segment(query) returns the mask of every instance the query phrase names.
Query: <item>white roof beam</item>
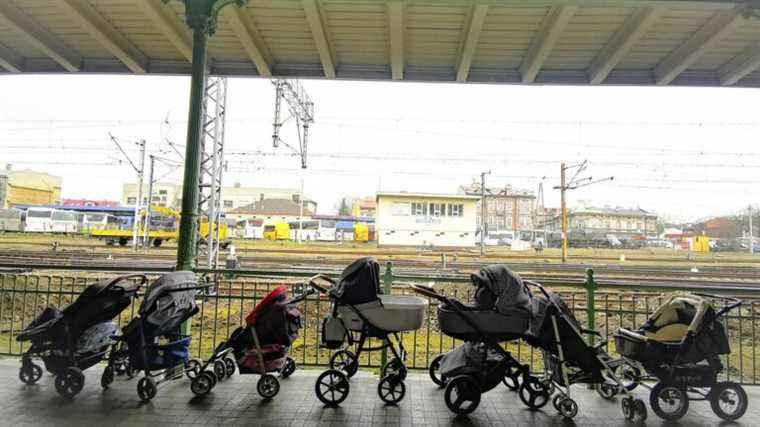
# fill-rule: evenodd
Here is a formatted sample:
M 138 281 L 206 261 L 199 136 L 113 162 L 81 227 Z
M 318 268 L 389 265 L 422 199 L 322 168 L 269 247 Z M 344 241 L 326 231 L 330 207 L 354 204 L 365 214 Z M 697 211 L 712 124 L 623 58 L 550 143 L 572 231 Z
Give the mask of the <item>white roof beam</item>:
M 57 5 L 73 19 L 78 22 L 79 26 L 86 31 L 134 73 L 142 74 L 147 72 L 148 59 L 145 55 L 115 28 L 86 0 L 59 0 Z
M 552 6 L 544 19 L 538 34 L 533 41 L 529 50 L 520 68 L 523 83 L 530 83 L 534 82 L 543 64 L 569 22 L 578 9 L 578 6 Z
M 335 64 L 322 19 L 319 9 L 315 0 L 302 0 L 302 3 L 306 17 L 312 33 L 313 38 L 317 48 L 324 71 L 325 77 L 332 79 L 336 78 Z
M 725 10 L 717 13 L 682 45 L 671 53 L 659 64 L 654 69 L 655 82 L 659 85 L 668 85 L 693 64 L 701 57 L 708 52 L 725 37 L 735 31 L 742 19 L 737 10 Z
M 488 10 L 488 5 L 475 5 L 472 9 L 466 36 L 459 59 L 457 70 L 457 82 L 466 82 L 467 80 L 482 28 L 485 21 Z
M 14 73 L 18 73 L 22 72 L 23 68 L 23 58 L 15 52 L 0 44 L 0 68 L 4 69 L 8 72 Z
M 742 52 L 719 69 L 718 73 L 721 85 L 733 85 L 756 70 L 760 68 L 760 42 L 756 42 L 745 48 Z
M 589 67 L 588 71 L 589 79 L 591 84 L 601 84 L 615 67 L 631 50 L 634 46 L 652 27 L 662 15 L 664 8 L 647 7 L 636 11 L 625 21 L 623 25 L 594 59 Z
M 404 4 L 400 1 L 387 2 L 387 8 L 389 27 L 390 49 L 390 57 L 392 77 L 393 80 L 403 80 L 404 66 L 405 57 L 404 50 L 404 25 L 403 18 Z
M 49 57 L 54 60 L 65 69 L 71 72 L 75 72 L 81 70 L 82 59 L 80 55 L 72 50 L 34 21 L 10 1 L 4 0 L 0 0 L 0 22 L 20 35 L 29 43 Z
M 184 25 L 176 16 L 169 6 L 162 1 L 158 0 L 136 0 L 138 6 L 143 12 L 153 23 L 155 28 L 163 34 L 187 60 L 192 62 L 192 42 L 188 32 L 184 27 Z
M 268 77 L 272 77 L 271 66 L 273 60 L 271 54 L 265 46 L 263 40 L 254 24 L 251 20 L 248 14 L 245 6 L 241 7 L 234 6 L 224 9 L 233 31 L 236 35 L 250 59 L 255 65 L 260 75 Z

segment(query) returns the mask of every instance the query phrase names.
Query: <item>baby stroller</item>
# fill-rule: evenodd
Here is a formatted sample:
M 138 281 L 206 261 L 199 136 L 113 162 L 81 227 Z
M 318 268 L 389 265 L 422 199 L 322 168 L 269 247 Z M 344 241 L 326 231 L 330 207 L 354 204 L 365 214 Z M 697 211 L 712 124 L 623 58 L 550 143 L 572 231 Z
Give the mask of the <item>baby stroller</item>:
M 88 286 L 73 303 L 62 310 L 48 307 L 17 336 L 17 341 L 22 342 L 31 341 L 31 347 L 23 354 L 19 377 L 21 381 L 29 385 L 35 384 L 42 377 L 42 368 L 33 362 L 33 357 L 41 357 L 47 370 L 55 376 L 55 387 L 59 394 L 66 398 L 73 398 L 82 390 L 85 380 L 83 371 L 101 361 L 115 342 L 113 337 L 117 334 L 117 326 L 112 320 L 131 304 L 139 288 L 148 281 L 145 275 L 132 274 L 101 281 Z
M 498 343 L 519 339 L 529 333 L 532 318 L 531 305 L 531 296 L 519 277 L 504 266 L 493 265 L 482 268 L 477 275 L 471 275 L 472 284 L 476 287 L 473 305 L 467 305 L 439 293 L 432 288 L 420 285 L 411 286 L 415 292 L 440 301 L 438 308 L 438 321 L 441 333 L 466 342 L 449 353 L 439 355 L 431 361 L 429 371 L 431 378 L 440 387 L 445 387 L 444 400 L 450 410 L 459 415 L 469 414 L 477 408 L 482 394 L 492 389 L 502 382 L 510 389 L 517 390 L 520 385 L 519 377 L 523 378 L 522 385 L 530 394 L 542 385 L 529 386 L 539 380 L 529 375 L 529 367 L 521 364 Z
M 744 415 L 748 406 L 747 395 L 740 385 L 730 381 L 718 382 L 717 375 L 724 370 L 719 355 L 730 354 L 730 347 L 724 326 L 720 321 L 729 311 L 739 308 L 742 302 L 734 298 L 723 298 L 728 304 L 717 312 L 709 300 L 722 298 L 706 294 L 675 294 L 654 312 L 640 329 L 636 331 L 621 329 L 615 334 L 616 346 L 626 364 L 622 369 L 624 378 L 631 381 L 630 389 L 640 384 L 648 388 L 645 381 L 657 381 L 650 391 L 650 405 L 658 416 L 669 421 L 680 419 L 688 410 L 690 400 L 708 400 L 714 413 L 724 420 L 735 421 Z
M 310 279 L 310 285 L 319 292 L 328 296 L 332 302 L 332 314 L 322 321 L 322 346 L 331 349 L 339 349 L 330 359 L 330 369 L 320 375 L 315 385 L 316 396 L 327 406 L 339 405 L 349 394 L 349 379 L 358 371 L 361 352 L 390 349 L 393 356 L 381 369 L 381 378 L 378 388 L 378 396 L 387 404 L 396 404 L 402 400 L 405 394 L 404 380 L 407 372 L 405 364 L 406 353 L 398 332 L 420 329 L 428 301 L 414 296 L 382 295 L 379 279 L 379 265 L 373 258 L 362 258 L 350 264 L 343 272 L 337 284 L 327 277 L 319 275 Z M 376 347 L 364 347 L 370 337 L 380 339 L 382 344 Z M 355 346 L 356 354 L 349 350 L 349 346 Z M 399 348 L 391 340 L 393 336 Z M 340 350 L 344 343 L 349 345 Z
M 210 392 L 218 381 L 233 375 L 237 367 L 241 374 L 260 374 L 256 390 L 264 399 L 271 399 L 279 393 L 279 382 L 271 372 L 279 372 L 281 378 L 288 378 L 296 369 L 295 360 L 288 355 L 289 348 L 298 336 L 301 326 L 301 315 L 296 305 L 317 291 L 310 289 L 298 296 L 288 300 L 288 286 L 282 285 L 275 289 L 259 302 L 246 318 L 246 326 L 237 328 L 227 341 L 220 343 L 209 359 L 204 362 L 200 369 L 200 373 L 192 380 L 191 389 L 194 394 L 202 396 Z
M 139 316 L 134 318 L 123 330 L 123 334 L 118 339 L 121 345 L 116 351 L 112 351 L 104 374 L 112 378 L 117 365 L 128 365 L 128 371 L 144 371 L 144 377 L 137 382 L 137 394 L 143 402 L 149 401 L 157 394 L 157 385 L 166 381 L 178 379 L 184 374 L 191 378 L 195 377 L 199 371 L 200 363 L 197 359 L 189 360 L 190 336 L 180 334 L 180 325 L 199 311 L 195 299 L 197 291 L 213 285 L 199 286 L 195 274 L 189 271 L 178 271 L 161 276 L 149 286 L 139 310 Z
M 550 382 L 550 389 L 557 389 L 552 404 L 558 412 L 566 418 L 571 418 L 578 414 L 578 405 L 571 397 L 570 388 L 571 384 L 587 384 L 596 386 L 598 393 L 606 398 L 611 398 L 620 392 L 624 395 L 621 401 L 623 415 L 630 421 L 643 422 L 647 417 L 646 404 L 640 399 L 634 399 L 614 372 L 623 362 L 619 360 L 613 360 L 606 351 L 607 340 L 596 331 L 583 328 L 562 299 L 539 284 L 531 281 L 524 282 L 540 291 L 533 299 L 534 330 L 524 338 L 527 343 L 542 350 L 546 380 Z M 586 342 L 584 335 L 598 336 L 600 342 L 594 345 Z M 521 392 L 520 399 L 531 407 L 530 398 L 535 397 Z M 541 395 L 548 399 L 549 394 Z

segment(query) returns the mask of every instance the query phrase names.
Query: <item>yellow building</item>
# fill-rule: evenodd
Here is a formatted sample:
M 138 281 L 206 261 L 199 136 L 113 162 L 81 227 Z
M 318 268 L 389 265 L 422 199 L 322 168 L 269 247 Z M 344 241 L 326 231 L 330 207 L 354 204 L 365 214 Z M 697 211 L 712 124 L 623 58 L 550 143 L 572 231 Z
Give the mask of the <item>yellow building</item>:
M 62 178 L 45 173 L 28 170 L 8 170 L 3 172 L 0 179 L 0 206 L 5 208 L 18 205 L 49 205 L 60 204 L 61 198 Z

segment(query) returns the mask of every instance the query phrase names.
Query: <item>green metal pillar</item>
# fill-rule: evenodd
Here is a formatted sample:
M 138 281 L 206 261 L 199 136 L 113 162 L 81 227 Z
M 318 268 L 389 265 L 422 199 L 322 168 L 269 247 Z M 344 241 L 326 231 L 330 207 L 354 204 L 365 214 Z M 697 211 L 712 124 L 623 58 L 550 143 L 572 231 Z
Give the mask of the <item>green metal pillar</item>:
M 195 250 L 198 216 L 199 185 L 204 92 L 207 74 L 207 39 L 215 33 L 217 18 L 221 9 L 231 3 L 243 7 L 248 0 L 184 0 L 187 24 L 193 31 L 193 50 L 190 101 L 183 187 L 181 215 L 177 256 L 177 270 L 192 270 L 195 266 Z
M 586 281 L 585 281 L 587 313 L 587 328 L 593 330 L 595 329 L 595 291 L 597 286 L 594 280 L 594 274 L 593 269 L 589 268 L 586 271 Z M 596 341 L 593 335 L 590 338 L 592 345 Z
M 392 261 L 388 261 L 386 264 L 386 269 L 383 278 L 383 293 L 390 295 L 392 292 L 393 277 L 392 266 Z M 387 363 L 387 349 L 383 348 L 381 352 L 381 367 Z

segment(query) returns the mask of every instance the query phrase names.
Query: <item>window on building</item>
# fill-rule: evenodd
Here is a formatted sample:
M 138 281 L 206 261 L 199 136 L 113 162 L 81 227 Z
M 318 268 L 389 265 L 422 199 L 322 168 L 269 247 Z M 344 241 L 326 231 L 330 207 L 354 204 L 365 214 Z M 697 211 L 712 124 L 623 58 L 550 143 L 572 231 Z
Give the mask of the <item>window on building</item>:
M 128 205 L 132 205 L 136 204 L 136 197 L 128 197 L 127 199 L 127 203 Z
M 523 228 L 531 228 L 531 221 L 529 216 L 521 216 L 520 221 L 520 227 Z
M 414 202 L 416 203 L 411 203 L 412 209 L 412 215 L 417 216 L 425 216 L 427 211 L 427 205 L 423 203 L 418 203 Z
M 450 205 L 449 205 L 451 209 L 451 216 L 456 217 L 462 217 L 463 215 L 463 205 L 461 204 L 452 204 Z
M 227 209 L 232 208 L 233 206 L 233 201 L 231 200 L 224 200 L 223 203 L 223 207 Z
M 408 216 L 412 213 L 411 208 L 411 204 L 407 202 L 395 202 L 392 206 L 392 215 L 397 216 Z
M 431 216 L 439 217 L 443 215 L 445 215 L 445 204 L 431 203 L 429 206 L 429 211 Z
M 161 195 L 166 195 L 168 194 L 167 190 L 163 189 L 165 190 L 158 190 L 158 194 Z

